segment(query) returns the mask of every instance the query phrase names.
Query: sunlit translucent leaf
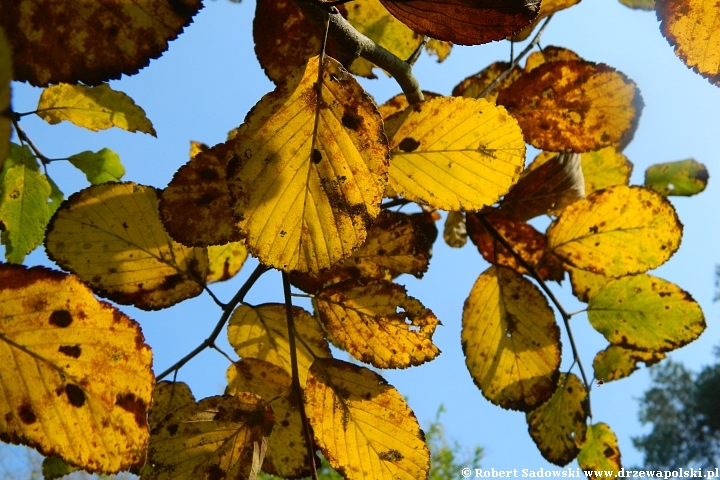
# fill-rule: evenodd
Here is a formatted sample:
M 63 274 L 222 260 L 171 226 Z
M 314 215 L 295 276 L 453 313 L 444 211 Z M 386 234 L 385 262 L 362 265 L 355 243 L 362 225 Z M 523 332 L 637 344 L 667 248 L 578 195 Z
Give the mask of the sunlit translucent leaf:
M 384 120 L 392 115 L 406 109 L 409 105 L 406 97 L 404 93 L 402 93 L 394 96 L 378 107 L 378 110 Z M 425 101 L 442 96 L 439 94 L 427 91 L 422 91 Z
M 54 214 L 64 200 L 65 198 L 63 193 L 55 183 L 50 177 L 46 177 L 51 187 L 51 192 L 48 201 L 48 207 L 51 215 Z
M 706 324 L 701 308 L 688 293 L 671 283 L 650 275 L 643 274 L 624 277 L 610 281 L 590 299 L 588 306 L 588 317 L 594 328 L 604 335 L 610 343 L 638 349 L 665 352 L 678 348 L 694 340 L 704 331 Z
M 674 47 L 676 55 L 690 68 L 716 85 L 720 85 L 720 32 L 717 28 L 717 23 L 720 19 L 720 13 L 715 2 L 708 0 L 655 0 L 655 8 L 657 17 L 660 22 L 660 30 L 670 44 Z
M 593 363 L 594 374 L 595 378 L 606 382 L 627 377 L 638 369 L 637 363 L 642 362 L 648 367 L 656 363 L 665 358 L 665 354 L 660 352 L 638 350 L 624 347 L 617 345 L 610 345 L 604 350 L 599 352 L 595 357 Z
M 535 409 L 527 413 L 526 418 L 530 434 L 544 458 L 555 465 L 564 466 L 574 459 L 579 451 L 578 445 L 582 444 L 585 440 L 586 426 L 586 420 L 589 414 L 588 393 L 579 378 L 575 374 L 561 374 L 556 391 L 549 400 Z
M 526 26 L 537 16 L 540 2 L 513 0 L 507 0 L 501 4 L 491 0 L 473 0 L 469 1 L 453 0 L 440 3 L 428 0 L 381 0 L 382 4 L 397 18 L 419 34 L 461 45 L 475 45 L 503 39 L 517 32 Z
M 437 62 L 440 63 L 444 61 L 450 53 L 452 48 L 452 44 L 453 43 L 434 39 L 429 39 L 426 45 L 426 52 L 431 56 L 437 56 Z
M 148 421 L 151 430 L 153 430 L 166 416 L 184 406 L 190 404 L 194 404 L 196 401 L 188 385 L 183 382 L 176 382 L 162 381 L 157 384 L 154 389 L 152 406 L 149 412 Z
M 319 59 L 315 57 L 297 70 L 255 106 L 239 129 L 234 141 L 236 156 L 229 162 L 227 172 L 231 194 L 234 199 L 232 207 L 249 251 L 265 264 L 290 272 L 317 273 L 346 257 L 365 240 L 368 229 L 380 211 L 379 205 L 386 185 L 388 152 L 381 119 L 374 104 L 356 81 L 334 60 L 328 57 L 324 60 L 322 83 L 322 108 L 316 109 Z M 316 143 L 312 145 L 317 109 L 319 114 Z
M 585 183 L 585 194 L 586 196 L 595 191 L 614 185 L 628 185 L 633 166 L 632 163 L 621 153 L 611 146 L 597 151 L 583 153 L 581 156 L 581 167 L 583 172 Z
M 254 307 L 243 305 L 236 309 L 230 319 L 228 327 L 228 340 L 240 357 L 257 358 L 281 367 L 287 372 L 291 373 L 290 353 L 288 343 L 288 331 L 285 304 L 265 304 Z M 293 307 L 293 314 L 296 331 L 303 341 L 296 344 L 298 364 L 301 385 L 305 385 L 307 372 L 315 357 L 330 357 L 331 354 L 323 333 L 316 321 L 309 313 L 298 307 Z M 306 349 L 305 345 L 311 346 L 312 353 Z
M 400 393 L 377 374 L 365 368 L 332 359 L 317 359 L 311 368 L 307 386 L 304 392 L 306 412 L 319 446 L 332 467 L 349 480 L 413 480 L 427 478 L 430 456 L 417 420 Z
M 395 131 L 389 134 L 392 159 L 390 166 L 390 186 L 407 199 L 429 205 L 438 209 L 458 211 L 478 210 L 497 201 L 517 179 L 524 162 L 525 146 L 520 128 L 504 108 L 493 105 L 483 99 L 473 99 L 458 97 L 445 97 L 431 100 L 414 105 L 407 110 L 402 123 Z
M 473 98 L 480 98 L 485 89 L 511 66 L 506 62 L 495 62 L 476 74 L 468 77 L 455 87 L 452 92 L 452 95 Z M 506 88 L 514 82 L 522 74 L 522 70 L 518 67 L 514 67 L 505 78 L 498 83 L 490 92 L 483 97 L 491 103 L 495 102 L 500 91 Z
M 498 96 L 497 103 L 504 106 L 518 120 L 527 141 L 537 148 L 549 151 L 561 151 L 586 152 L 612 145 L 626 145 L 633 137 L 643 105 L 639 92 L 634 83 L 623 74 L 606 65 L 582 61 L 557 61 L 546 63 L 524 74 Z
M 651 11 L 655 9 L 655 0 L 619 0 L 621 4 L 633 9 Z
M 682 227 L 672 205 L 661 195 L 641 187 L 614 186 L 596 192 L 566 208 L 547 230 L 548 248 L 567 263 L 578 268 L 613 277 L 646 271 L 664 263 L 679 247 L 682 234 Z
M 620 452 L 618 446 L 617 437 L 607 424 L 603 423 L 597 423 L 587 427 L 586 441 L 582 446 L 577 458 L 580 469 L 587 471 L 591 470 L 600 471 L 613 471 L 613 475 L 605 476 L 602 478 L 613 479 L 621 467 Z
M 404 287 L 390 282 L 372 279 L 347 280 L 326 288 L 315 295 L 315 303 L 320 319 L 334 340 L 357 359 L 379 368 L 404 368 L 424 363 L 433 359 L 441 352 L 432 342 L 432 336 L 436 328 L 440 323 L 433 313 L 413 297 L 408 296 Z
M 4 160 L 8 155 L 10 150 L 10 146 L 9 142 L 12 128 L 11 119 L 8 113 L 11 103 L 11 88 L 10 84 L 13 78 L 12 63 L 12 54 L 3 29 L 0 26 L 0 171 L 2 171 Z
M 231 395 L 241 392 L 254 393 L 270 403 L 275 417 L 275 425 L 269 438 L 267 451 L 262 467 L 262 471 L 284 478 L 297 478 L 309 476 L 311 469 L 304 437 L 302 420 L 295 396 L 291 389 L 291 376 L 281 368 L 264 361 L 252 358 L 246 358 L 230 366 L 227 371 L 228 387 L 225 393 Z
M 88 181 L 93 185 L 108 182 L 118 182 L 125 175 L 125 170 L 118 154 L 106 148 L 97 152 L 87 151 L 68 157 L 69 162 L 84 173 Z
M 4 441 L 35 446 L 43 455 L 61 457 L 68 463 L 90 471 L 115 472 L 143 464 L 148 433 L 146 418 L 154 382 L 151 349 L 145 344 L 139 325 L 112 306 L 96 300 L 88 289 L 73 276 L 40 267 L 27 268 L 5 264 L 0 267 L 0 381 L 7 386 L 0 395 L 0 428 Z
M 203 143 L 195 141 L 190 141 L 190 150 L 189 155 L 190 159 L 194 158 L 196 156 L 201 152 L 208 150 L 209 150 L 210 147 Z
M 532 70 L 543 64 L 550 62 L 572 60 L 582 60 L 582 58 L 574 52 L 563 47 L 548 46 L 539 51 L 535 51 L 528 55 L 524 69 L 527 73 Z
M 61 84 L 48 87 L 43 90 L 38 103 L 37 115 L 50 124 L 55 124 L 65 121 L 69 121 L 75 125 L 96 131 L 117 127 L 132 132 L 138 131 L 156 136 L 156 132 L 141 107 L 137 106 L 131 98 L 124 93 L 114 90 L 106 84 L 93 87 L 78 85 Z
M 580 2 L 580 0 L 543 0 L 540 6 L 540 10 L 536 18 L 532 22 L 531 24 L 516 34 L 512 36 L 512 41 L 519 42 L 526 40 L 541 21 L 547 17 L 554 14 L 559 11 L 566 9 Z
M 242 267 L 248 255 L 247 250 L 243 244 L 239 242 L 232 242 L 225 245 L 208 246 L 209 268 L 206 283 L 210 283 L 227 280 L 235 276 Z
M 465 217 L 464 213 L 451 211 L 447 215 L 444 228 L 443 237 L 447 245 L 454 248 L 459 248 L 465 245 L 467 241 L 467 230 Z
M 168 416 L 152 431 L 148 451 L 148 462 L 152 467 L 152 472 L 142 478 L 149 480 L 212 480 L 224 478 L 255 478 L 250 476 L 254 456 L 262 450 L 273 428 L 274 418 L 271 407 L 257 395 L 243 392 L 233 396 L 216 396 L 207 398 L 181 408 Z
M 15 79 L 28 82 L 35 86 L 44 86 L 50 83 L 82 83 L 93 85 L 112 79 L 119 79 L 121 74 L 131 75 L 150 63 L 150 59 L 159 57 L 168 47 L 168 43 L 179 35 L 202 6 L 201 0 L 145 0 L 140 2 L 121 0 L 107 0 L 77 3 L 52 0 L 18 0 L 0 2 L 0 25 L 4 27 L 15 56 Z
M 48 255 L 63 268 L 76 274 L 99 294 L 122 304 L 131 304 L 141 309 L 152 310 L 164 308 L 201 293 L 208 267 L 207 252 L 203 249 L 185 247 L 173 241 L 166 233 L 158 216 L 158 192 L 155 188 L 128 183 L 108 183 L 89 187 L 71 196 L 54 215 L 48 228 L 45 244 Z
M 611 278 L 604 275 L 598 274 L 572 267 L 567 267 L 569 272 L 573 294 L 581 301 L 587 303 Z
M 706 187 L 709 176 L 707 169 L 704 165 L 692 159 L 687 160 L 657 164 L 651 166 L 646 169 L 645 176 L 645 186 L 654 190 L 664 195 L 685 196 L 691 196 L 703 191 Z
M 554 321 L 554 315 L 545 298 L 535 285 L 514 271 L 504 267 L 493 266 L 481 274 L 472 289 L 463 309 L 461 340 L 467 366 L 474 381 L 488 400 L 503 407 L 527 412 L 547 400 L 555 390 L 559 376 L 560 354 L 561 349 L 559 329 Z

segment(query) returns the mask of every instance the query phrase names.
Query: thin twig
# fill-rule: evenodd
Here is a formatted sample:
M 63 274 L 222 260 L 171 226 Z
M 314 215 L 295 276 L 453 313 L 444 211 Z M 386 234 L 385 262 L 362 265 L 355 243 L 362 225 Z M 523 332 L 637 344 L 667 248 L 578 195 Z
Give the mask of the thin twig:
M 388 209 L 397 206 L 403 206 L 408 204 L 411 203 L 409 200 L 401 198 L 397 198 L 381 204 L 380 208 L 383 209 Z
M 406 61 L 406 63 L 412 66 L 415 64 L 422 52 L 426 46 L 428 41 L 429 41 L 429 37 L 423 35 L 423 39 L 414 52 L 410 55 Z
M 37 147 L 31 140 L 20 126 L 18 119 L 15 117 L 12 118 L 12 123 L 17 134 L 20 140 L 25 143 L 32 149 L 36 156 L 43 164 L 45 166 L 52 162 L 52 160 L 41 153 Z
M 226 304 L 219 300 L 215 294 L 209 289 L 207 285 L 204 285 L 203 287 L 205 291 L 209 294 L 212 299 L 220 308 L 224 309 L 226 306 Z

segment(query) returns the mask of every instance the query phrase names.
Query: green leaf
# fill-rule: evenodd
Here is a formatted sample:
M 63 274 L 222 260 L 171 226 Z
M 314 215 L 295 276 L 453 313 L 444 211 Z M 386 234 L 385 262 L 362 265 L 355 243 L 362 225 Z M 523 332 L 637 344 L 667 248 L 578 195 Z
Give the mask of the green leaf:
M 131 98 L 124 93 L 116 91 L 105 84 L 94 87 L 89 87 L 78 85 L 59 84 L 47 88 L 42 92 L 37 109 L 37 115 L 44 120 L 51 124 L 56 124 L 66 120 L 76 125 L 94 131 L 102 130 L 116 127 L 132 132 L 138 131 L 156 136 L 155 130 L 141 107 L 137 106 Z
M 648 367 L 656 363 L 665 358 L 665 353 L 648 351 L 625 348 L 618 345 L 610 345 L 605 350 L 598 352 L 593 361 L 594 376 L 599 380 L 606 382 L 623 378 L 628 376 L 638 369 L 637 363 L 642 362 Z
M 69 162 L 85 174 L 88 181 L 93 185 L 109 182 L 118 182 L 126 172 L 118 154 L 106 148 L 97 152 L 85 151 L 69 157 Z
M 51 188 L 51 192 L 49 198 L 48 206 L 51 217 L 59 207 L 65 198 L 63 193 L 51 178 L 47 175 L 47 179 L 49 183 Z
M 687 160 L 656 164 L 649 167 L 645 173 L 645 186 L 665 196 L 671 195 L 678 196 L 691 196 L 703 191 L 706 187 L 709 176 L 707 169 L 704 165 L 692 159 Z
M 595 470 L 612 471 L 616 474 L 621 467 L 620 452 L 618 446 L 617 437 L 607 424 L 603 423 L 598 423 L 588 427 L 587 432 L 586 441 L 583 445 L 577 457 L 580 468 L 584 470 Z M 605 478 L 614 478 L 616 475 L 604 477 Z

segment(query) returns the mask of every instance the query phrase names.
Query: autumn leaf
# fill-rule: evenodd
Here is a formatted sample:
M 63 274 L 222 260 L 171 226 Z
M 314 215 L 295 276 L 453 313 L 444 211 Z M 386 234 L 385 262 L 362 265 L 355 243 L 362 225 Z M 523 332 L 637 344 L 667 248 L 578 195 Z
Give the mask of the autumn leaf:
M 409 106 L 409 103 L 404 93 L 400 93 L 392 97 L 378 107 L 378 110 L 384 120 L 396 113 L 401 112 Z M 422 90 L 422 93 L 425 101 L 442 96 L 436 93 Z
M 409 107 L 400 126 L 389 134 L 391 151 L 390 184 L 393 189 L 407 199 L 439 209 L 457 211 L 478 210 L 497 201 L 517 179 L 524 163 L 525 148 L 522 133 L 517 124 L 502 107 L 497 107 L 482 99 L 473 99 L 458 97 L 446 97 L 429 100 Z
M 126 172 L 118 154 L 107 148 L 104 148 L 98 152 L 86 151 L 68 157 L 68 161 L 74 166 L 83 172 L 90 183 L 94 185 L 109 182 L 119 182 Z
M 621 4 L 622 4 L 632 9 L 651 11 L 655 9 L 655 0 L 619 0 Z
M 554 319 L 554 315 L 542 293 L 531 282 L 512 270 L 498 266 L 492 266 L 480 275 L 473 287 L 463 309 L 461 340 L 466 364 L 475 383 L 489 401 L 504 408 L 525 411 L 530 411 L 551 397 L 556 387 L 559 374 L 560 356 L 560 333 Z
M 304 394 L 307 416 L 319 446 L 332 467 L 349 480 L 414 480 L 428 477 L 430 455 L 417 420 L 400 393 L 386 382 L 382 377 L 366 368 L 333 359 L 318 359 L 312 366 Z
M 137 323 L 107 303 L 97 301 L 89 290 L 73 276 L 41 267 L 29 268 L 0 263 L 0 382 L 13 388 L 3 389 L 0 411 L 0 428 L 4 441 L 34 446 L 44 455 L 60 457 L 67 463 L 92 472 L 116 472 L 143 464 L 148 436 L 146 416 L 154 383 L 151 352 Z
M 466 221 L 464 213 L 451 211 L 446 216 L 443 237 L 447 245 L 454 248 L 461 248 L 466 244 L 468 235 L 467 232 Z
M 151 431 L 166 417 L 171 413 L 187 405 L 197 403 L 188 385 L 183 382 L 176 382 L 160 381 L 155 387 L 152 398 L 153 398 L 152 405 L 147 420 Z
M 665 358 L 665 354 L 661 352 L 639 350 L 618 345 L 610 345 L 605 349 L 597 353 L 593 361 L 594 377 L 605 382 L 611 381 L 627 377 L 638 369 L 637 363 L 642 362 L 648 367 L 657 363 L 661 360 Z
M 465 79 L 453 89 L 452 96 L 461 96 L 471 98 L 484 98 L 491 103 L 495 103 L 499 92 L 503 90 L 513 83 L 522 74 L 522 70 L 517 67 L 513 67 L 503 80 L 502 80 L 489 92 L 485 96 L 481 96 L 484 91 L 502 74 L 511 66 L 506 62 L 494 62 L 483 70 Z
M 440 63 L 444 61 L 450 53 L 452 48 L 452 44 L 453 43 L 434 39 L 429 39 L 425 47 L 426 51 L 428 55 L 437 57 L 437 62 Z
M 8 114 L 11 104 L 11 81 L 13 80 L 12 59 L 12 53 L 6 36 L 2 27 L 0 27 L 0 171 L 2 171 L 4 161 L 10 151 L 10 141 L 12 130 L 11 116 Z
M 620 452 L 618 446 L 617 437 L 607 424 L 603 423 L 597 423 L 591 425 L 587 428 L 586 439 L 577 457 L 578 463 L 581 469 L 585 471 L 611 471 L 615 473 L 611 476 L 606 476 L 607 479 L 615 478 L 621 467 Z
M 71 196 L 55 214 L 48 227 L 45 243 L 48 256 L 63 268 L 76 274 L 99 294 L 121 304 L 131 304 L 146 311 L 165 308 L 201 293 L 208 267 L 207 252 L 203 249 L 185 247 L 173 241 L 166 233 L 158 216 L 158 192 L 155 188 L 128 183 L 108 183 L 89 187 Z
M 209 266 L 208 273 L 205 280 L 207 284 L 227 280 L 233 277 L 239 272 L 248 256 L 247 250 L 242 242 L 233 242 L 223 245 L 216 245 L 208 247 Z
M 707 169 L 704 165 L 692 159 L 688 159 L 681 161 L 663 163 L 652 165 L 646 169 L 645 176 L 645 186 L 663 195 L 686 196 L 691 196 L 702 192 L 706 187 L 709 176 Z
M 545 63 L 559 61 L 567 61 L 584 60 L 574 52 L 564 47 L 548 46 L 539 51 L 535 51 L 528 55 L 524 69 L 526 73 Z
M 569 272 L 572 290 L 572 293 L 582 302 L 588 303 L 593 296 L 609 281 L 611 280 L 611 277 L 572 267 L 566 266 L 566 268 Z
M 581 166 L 585 182 L 585 197 L 595 191 L 606 188 L 613 185 L 628 185 L 633 168 L 632 163 L 620 152 L 614 147 L 610 146 L 596 151 L 581 154 Z
M 315 85 L 318 78 L 319 59 L 315 57 L 289 77 L 255 106 L 239 129 L 234 141 L 236 155 L 228 164 L 227 174 L 233 199 L 232 208 L 249 251 L 265 264 L 289 272 L 316 274 L 346 257 L 365 240 L 367 231 L 380 211 L 379 205 L 385 188 L 387 167 L 387 147 L 382 130 L 382 122 L 375 106 L 356 81 L 333 59 L 325 57 L 322 75 L 322 108 L 316 108 L 318 100 Z M 318 122 L 315 136 L 316 113 Z
M 521 42 L 527 39 L 540 22 L 542 20 L 560 11 L 568 8 L 580 2 L 580 0 L 543 0 L 540 5 L 540 9 L 538 15 L 530 24 L 519 32 L 512 36 L 511 40 L 514 42 Z
M 184 0 L 180 2 L 169 2 L 165 0 L 146 0 L 140 3 L 121 0 L 105 0 L 78 4 L 55 0 L 19 0 L 0 2 L 0 25 L 5 29 L 15 58 L 15 80 L 27 82 L 34 86 L 63 83 L 84 83 L 93 86 L 112 79 L 119 79 L 121 74 L 132 75 L 149 64 L 150 59 L 157 58 L 168 48 L 168 42 L 175 39 L 191 21 L 202 6 L 201 0 Z

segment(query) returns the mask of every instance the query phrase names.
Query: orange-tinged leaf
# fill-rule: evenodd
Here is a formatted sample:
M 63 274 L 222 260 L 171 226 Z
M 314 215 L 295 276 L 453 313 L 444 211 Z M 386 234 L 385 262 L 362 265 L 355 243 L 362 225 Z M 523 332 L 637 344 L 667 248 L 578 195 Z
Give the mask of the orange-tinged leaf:
M 467 230 L 465 215 L 463 212 L 456 212 L 452 211 L 447 214 L 443 233 L 443 237 L 447 245 L 454 248 L 461 248 L 466 244 L 468 235 Z
M 148 419 L 150 430 L 153 430 L 166 416 L 184 406 L 190 404 L 197 403 L 188 385 L 183 382 L 178 382 L 160 381 L 154 388 L 152 406 L 149 412 Z
M 611 278 L 604 275 L 593 273 L 589 271 L 571 267 L 565 265 L 569 273 L 572 289 L 572 293 L 582 302 L 588 303 L 590 300 Z
M 607 424 L 603 423 L 597 423 L 587 427 L 586 441 L 582 446 L 577 458 L 580 469 L 587 471 L 591 470 L 598 471 L 611 471 L 615 473 L 611 476 L 603 476 L 609 479 L 615 478 L 621 467 L 620 452 L 618 446 L 617 437 Z
M 0 26 L 0 171 L 2 171 L 4 162 L 10 151 L 10 140 L 12 129 L 11 119 L 8 113 L 11 105 L 11 81 L 13 80 L 12 59 L 12 53 L 3 29 Z
M 590 322 L 610 343 L 637 349 L 664 352 L 676 349 L 694 340 L 704 331 L 706 325 L 702 309 L 689 294 L 670 282 L 647 274 L 642 274 L 623 277 L 610 281 L 589 300 L 587 311 Z
M 29 268 L 0 263 L 0 380 L 5 387 L 0 396 L 0 431 L 4 441 L 32 446 L 47 456 L 62 457 L 65 462 L 93 472 L 115 472 L 143 464 L 148 437 L 147 414 L 153 389 L 152 356 L 138 324 L 107 303 L 97 301 L 88 288 L 73 276 L 40 267 Z
M 532 70 L 545 63 L 557 61 L 576 60 L 582 60 L 582 58 L 574 52 L 563 47 L 547 46 L 540 51 L 536 51 L 528 55 L 524 69 L 527 73 Z
M 286 372 L 291 373 L 290 353 L 288 343 L 288 333 L 286 312 L 284 304 L 265 304 L 253 307 L 242 305 L 233 312 L 228 325 L 228 339 L 238 355 L 242 357 L 258 358 L 283 368 Z M 316 321 L 309 313 L 298 307 L 293 307 L 293 313 L 296 332 L 304 341 L 297 344 L 298 366 L 301 386 L 305 384 L 307 372 L 315 357 L 330 357 L 331 354 L 323 333 Z M 308 351 L 305 345 L 311 346 L 312 352 Z
M 162 421 L 152 432 L 148 449 L 148 462 L 152 467 L 151 471 L 142 477 L 150 480 L 212 480 L 222 478 L 256 478 L 251 475 L 257 456 L 262 461 L 267 440 L 273 428 L 274 418 L 272 408 L 257 395 L 241 392 L 234 396 L 219 396 L 209 397 L 176 410 Z
M 549 400 L 535 409 L 527 413 L 526 417 L 530 435 L 545 459 L 558 466 L 565 466 L 576 457 L 579 451 L 578 445 L 584 443 L 586 430 L 586 420 L 589 414 L 589 408 L 588 393 L 579 378 L 575 374 L 561 374 L 556 391 Z
M 633 164 L 621 153 L 614 147 L 610 146 L 597 151 L 588 152 L 581 154 L 581 166 L 585 182 L 585 197 L 597 190 L 603 189 L 613 185 L 628 185 L 633 168 Z
M 580 0 L 543 0 L 540 6 L 540 10 L 536 18 L 532 22 L 532 23 L 516 34 L 512 36 L 511 40 L 515 42 L 521 42 L 527 39 L 540 22 L 542 20 L 549 16 L 554 14 L 559 11 L 566 9 L 580 2 Z
M 397 129 L 390 133 L 391 162 L 390 167 L 390 184 L 394 190 L 407 199 L 439 209 L 457 211 L 478 210 L 497 201 L 517 179 L 524 163 L 525 146 L 521 130 L 504 108 L 495 106 L 483 99 L 474 99 L 459 97 L 446 97 L 434 99 L 411 106 L 403 115 L 404 119 Z
M 217 245 L 208 247 L 209 267 L 206 279 L 206 283 L 210 283 L 227 280 L 233 277 L 239 272 L 248 256 L 247 250 L 243 244 L 239 242 L 232 242 L 225 245 Z
M 484 91 L 502 74 L 511 66 L 506 62 L 494 62 L 483 70 L 465 79 L 453 89 L 452 96 L 461 96 L 471 98 L 484 98 L 490 102 L 495 103 L 499 92 L 503 90 L 513 83 L 522 73 L 521 68 L 515 67 L 489 92 L 485 96 L 481 96 Z
M 461 340 L 467 366 L 474 381 L 488 400 L 504 408 L 526 411 L 530 411 L 551 397 L 556 388 L 559 372 L 561 346 L 559 329 L 554 320 L 554 315 L 545 298 L 535 285 L 512 270 L 504 267 L 492 266 L 480 275 L 473 287 L 463 309 Z
M 356 81 L 333 59 L 326 57 L 323 68 L 322 87 L 322 106 L 319 111 L 316 144 L 312 142 L 316 116 L 317 94 L 315 86 L 318 75 L 319 62 L 316 56 L 289 77 L 255 106 L 234 139 L 236 155 L 228 164 L 227 176 L 233 201 L 232 208 L 250 252 L 265 264 L 290 272 L 315 274 L 346 257 L 365 240 L 369 228 L 380 211 L 379 205 L 386 185 L 388 152 L 381 119 L 375 106 Z
M 498 96 L 497 103 L 504 106 L 518 120 L 527 141 L 535 147 L 542 150 L 583 152 L 595 150 L 612 145 L 625 146 L 633 137 L 643 105 L 639 92 L 634 83 L 623 74 L 606 65 L 583 61 L 557 61 L 546 63 L 524 74 Z
M 357 359 L 379 368 L 404 368 L 424 363 L 433 359 L 441 352 L 432 342 L 432 335 L 440 322 L 430 310 L 426 308 L 415 298 L 408 296 L 404 287 L 387 281 L 364 278 L 356 280 L 349 280 L 327 287 L 316 294 L 314 298 L 318 314 L 325 327 L 335 341 Z
M 383 119 L 386 119 L 396 113 L 401 112 L 410 106 L 404 93 L 400 93 L 392 97 L 377 108 Z M 422 90 L 425 101 L 438 97 L 442 96 L 439 94 Z
M 58 210 L 49 223 L 45 244 L 48 256 L 63 268 L 76 274 L 97 293 L 121 304 L 130 304 L 145 310 L 155 310 L 168 307 L 201 293 L 208 267 L 208 258 L 205 249 L 184 247 L 171 239 L 165 231 L 158 215 L 158 190 L 128 182 L 95 185 L 73 194 Z
M 627 377 L 638 369 L 637 363 L 642 362 L 648 367 L 655 364 L 665 358 L 665 354 L 661 352 L 637 350 L 623 347 L 619 345 L 610 345 L 604 350 L 598 352 L 593 361 L 594 377 L 605 382 Z
M 157 58 L 168 48 L 168 42 L 174 39 L 192 22 L 192 18 L 202 7 L 201 0 L 146 0 L 130 2 L 123 0 L 101 0 L 81 3 L 58 0 L 19 0 L 0 2 L 0 23 L 5 29 L 15 56 L 15 80 L 27 82 L 34 86 L 45 86 L 51 83 L 82 83 L 95 85 L 111 79 L 119 79 L 121 74 L 132 75 L 149 64 L 150 59 Z
M 400 393 L 386 382 L 382 377 L 366 368 L 333 359 L 318 359 L 311 368 L 307 386 L 304 392 L 306 412 L 319 446 L 332 467 L 349 480 L 412 480 L 427 478 L 430 456 L 417 420 Z
M 672 205 L 661 195 L 641 187 L 615 186 L 596 192 L 566 208 L 547 230 L 548 249 L 564 261 L 575 267 L 595 273 L 613 277 L 643 272 L 661 265 L 678 249 L 682 234 L 682 227 Z

